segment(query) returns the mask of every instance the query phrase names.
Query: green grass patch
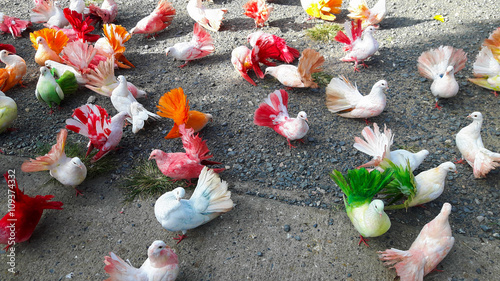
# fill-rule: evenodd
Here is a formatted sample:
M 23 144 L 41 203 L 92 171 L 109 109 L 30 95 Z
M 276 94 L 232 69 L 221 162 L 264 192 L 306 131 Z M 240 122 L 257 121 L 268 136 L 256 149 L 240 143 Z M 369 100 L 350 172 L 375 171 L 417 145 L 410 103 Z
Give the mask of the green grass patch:
M 342 30 L 343 28 L 340 24 L 332 23 L 322 23 L 324 24 L 320 24 L 316 25 L 312 28 L 306 30 L 306 35 L 313 40 L 317 41 L 328 42 L 334 40 L 334 38 L 339 30 Z
M 138 196 L 146 196 L 157 197 L 180 186 L 183 187 L 187 184 L 183 181 L 179 181 L 175 182 L 161 173 L 154 161 L 148 161 L 139 164 L 124 181 L 122 186 L 125 190 L 125 202 L 131 202 Z
M 324 72 L 317 72 L 312 74 L 313 80 L 322 88 L 327 86 L 330 82 L 333 77 L 333 75 L 328 74 Z

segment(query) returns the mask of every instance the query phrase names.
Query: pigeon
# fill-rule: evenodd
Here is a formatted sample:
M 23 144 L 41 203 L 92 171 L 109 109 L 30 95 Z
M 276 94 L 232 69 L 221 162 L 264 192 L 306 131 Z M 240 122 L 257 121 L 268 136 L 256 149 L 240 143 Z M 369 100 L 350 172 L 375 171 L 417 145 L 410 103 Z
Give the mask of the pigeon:
M 103 29 L 105 37 L 101 38 L 95 42 L 94 47 L 97 51 L 97 54 L 106 58 L 109 58 L 114 56 L 116 65 L 120 68 L 128 68 L 135 67 L 132 63 L 125 58 L 124 53 L 127 48 L 123 45 L 131 38 L 131 34 L 121 25 L 109 24 L 104 24 Z
M 384 204 L 382 200 L 377 199 L 373 200 L 373 197 L 390 182 L 393 171 L 388 168 L 383 172 L 376 170 L 370 172 L 364 168 L 349 170 L 345 178 L 340 171 L 335 170 L 329 175 L 344 193 L 344 201 L 347 214 L 355 228 L 360 234 L 360 239 L 358 246 L 363 242 L 368 247 L 365 237 L 376 237 L 382 235 L 388 231 L 391 225 L 390 219 L 384 211 Z
M 417 169 L 430 152 L 426 150 L 422 150 L 416 153 L 412 153 L 408 151 L 401 149 L 393 151 L 390 151 L 394 136 L 391 131 L 384 126 L 384 132 L 381 133 L 377 124 L 373 123 L 374 131 L 368 125 L 362 130 L 362 134 L 366 141 L 358 137 L 355 137 L 355 143 L 353 146 L 358 150 L 373 157 L 372 160 L 358 167 L 364 167 L 379 166 L 384 159 L 389 159 L 396 165 L 401 165 L 404 169 L 408 164 L 410 167 L 412 172 Z
M 55 73 L 58 77 L 58 74 L 55 69 L 50 70 L 43 65 L 40 69 L 40 73 L 41 73 L 36 86 L 35 95 L 38 100 L 47 104 L 51 110 L 50 113 L 52 113 L 52 106 L 55 104 L 59 105 L 66 95 L 76 92 L 78 86 L 76 78 L 73 73 L 69 71 L 65 71 L 57 80 L 54 76 Z M 51 73 L 52 70 L 54 73 Z
M 35 0 L 35 8 L 32 9 L 32 13 L 30 14 L 31 18 L 31 22 L 36 23 L 45 23 L 44 25 L 49 28 L 55 27 L 62 28 L 70 24 L 67 19 L 66 19 L 58 1 L 46 0 Z
M 95 67 L 91 65 L 97 51 L 93 46 L 85 42 L 79 40 L 72 42 L 68 43 L 62 50 L 62 56 L 63 62 L 67 65 L 74 67 L 79 74 L 80 72 L 80 76 L 89 73 L 91 69 Z
M 76 69 L 76 68 L 70 65 L 68 65 L 60 63 L 50 60 L 46 60 L 45 63 L 45 67 L 52 70 L 53 68 L 56 72 L 60 73 L 64 73 L 65 71 L 69 71 L 73 73 L 78 84 L 80 85 L 84 85 L 89 82 L 88 81 L 87 77 Z
M 492 170 L 500 166 L 500 153 L 493 152 L 485 148 L 480 133 L 483 120 L 483 115 L 479 112 L 474 112 L 466 117 L 472 118 L 473 122 L 459 131 L 456 136 L 456 144 L 462 156 L 473 169 L 474 178 L 484 178 Z
M 208 122 L 212 120 L 213 116 L 210 114 L 203 113 L 198 111 L 190 110 L 189 101 L 184 93 L 182 88 L 175 89 L 172 89 L 161 97 L 157 106 L 158 109 L 157 114 L 163 117 L 173 119 L 174 125 L 165 138 L 168 139 L 180 137 L 179 126 L 183 124 L 186 124 L 186 129 L 193 128 L 194 132 L 198 132 L 205 127 Z
M 334 21 L 337 17 L 333 14 L 339 14 L 341 11 L 342 0 L 301 0 L 301 5 L 305 12 L 313 18 L 317 18 L 329 21 Z
M 92 3 L 88 7 L 90 15 L 91 15 L 94 20 L 106 24 L 114 22 L 118 12 L 118 6 L 114 0 L 104 0 L 101 5 L 100 7 Z
M 286 41 L 282 38 L 272 34 L 261 32 L 263 31 L 257 31 L 248 35 L 247 38 L 248 43 L 252 46 L 252 58 L 254 58 L 254 63 L 258 61 L 263 63 L 268 66 L 273 66 L 276 64 L 266 61 L 261 61 L 260 57 L 261 58 L 270 58 L 285 62 L 286 63 L 291 63 L 300 56 L 300 52 L 298 50 L 287 45 Z
M 272 6 L 268 6 L 265 0 L 249 0 L 243 7 L 244 11 L 245 9 L 244 15 L 253 19 L 254 19 L 256 28 L 263 27 L 266 21 L 269 19 L 270 15 L 274 8 Z
M 89 9 L 85 7 L 85 1 L 83 0 L 70 0 L 69 10 L 74 11 L 80 14 L 87 14 L 89 13 Z
M 224 18 L 224 14 L 228 11 L 226 8 L 214 9 L 206 9 L 202 4 L 202 0 L 189 0 L 187 7 L 187 11 L 190 17 L 203 27 L 211 31 L 217 32 L 220 28 L 222 21 Z
M 386 0 L 379 0 L 370 10 L 365 0 L 350 0 L 348 8 L 349 13 L 347 16 L 354 20 L 358 20 L 358 19 L 362 20 L 362 30 L 369 26 L 373 26 L 378 28 L 378 24 L 382 21 L 385 16 L 386 12 Z
M 112 95 L 112 91 L 120 84 L 114 74 L 114 58 L 113 56 L 104 61 L 100 61 L 95 69 L 91 69 L 85 77 L 87 80 L 85 87 L 101 95 L 109 97 Z M 127 81 L 127 88 L 132 94 L 135 98 L 139 98 L 146 97 L 147 93 L 144 91 L 139 89 L 134 85 L 131 82 Z
M 500 58 L 497 59 L 493 54 L 490 48 L 483 46 L 476 59 L 473 65 L 473 74 L 476 78 L 469 78 L 469 81 L 484 88 L 489 89 L 494 91 L 495 96 L 498 96 L 497 91 L 500 91 Z
M 387 186 L 383 193 L 387 195 L 385 198 L 391 200 L 384 209 L 389 210 L 399 209 L 417 206 L 427 203 L 437 198 L 443 193 L 448 172 L 457 172 L 455 164 L 451 162 L 445 162 L 436 167 L 420 173 L 414 177 L 409 165 L 403 165 L 399 166 L 386 159 L 381 165 L 382 167 L 395 170 L 393 176 L 394 180 Z M 403 196 L 409 198 L 402 203 L 403 204 L 391 205 L 395 202 L 399 200 Z
M 60 2 L 56 1 L 55 0 L 53 5 L 54 9 L 54 13 L 48 20 L 44 25 L 49 28 L 57 27 L 60 28 L 64 28 L 69 25 L 69 21 L 66 18 L 62 9 L 60 5 Z
M 35 54 L 35 62 L 39 64 L 40 66 L 44 66 L 46 60 L 52 60 L 57 62 L 62 63 L 62 60 L 59 55 L 67 43 L 69 38 L 61 31 L 57 31 L 53 29 L 45 28 L 30 33 L 30 39 L 33 44 L 33 47 L 37 50 Z
M 444 203 L 440 213 L 430 222 L 425 225 L 408 251 L 404 251 L 393 248 L 378 252 L 380 260 L 384 261 L 384 265 L 389 266 L 396 269 L 397 274 L 401 281 L 423 280 L 423 277 L 433 271 L 436 267 L 447 255 L 453 246 L 455 240 L 452 236 L 451 228 L 448 220 L 452 207 L 449 203 Z
M 74 110 L 72 118 L 66 120 L 66 129 L 73 131 L 89 138 L 88 149 L 86 156 L 88 156 L 93 149 L 96 148 L 100 151 L 92 157 L 91 162 L 92 163 L 96 162 L 108 153 L 116 149 L 122 137 L 125 118 L 130 117 L 127 112 L 120 112 L 111 118 L 108 115 L 105 109 L 97 105 L 85 104 Z
M 20 56 L 13 54 L 6 50 L 0 50 L 0 61 L 7 65 L 4 69 L 0 69 L 0 73 L 4 71 L 3 79 L 1 73 L 0 76 L 0 90 L 5 92 L 17 84 L 22 85 L 22 79 L 27 71 L 27 67 L 25 61 Z
M 355 61 L 354 70 L 359 72 L 358 65 L 360 61 L 364 67 L 368 66 L 363 62 L 376 53 L 379 47 L 379 44 L 373 36 L 376 27 L 370 26 L 363 30 L 361 27 L 361 19 L 350 23 L 347 20 L 344 25 L 345 33 L 339 30 L 334 39 L 339 42 L 345 44 L 343 49 L 348 53 L 340 60 L 349 62 Z
M 31 159 L 27 160 L 22 164 L 21 169 L 24 172 L 34 172 L 48 170 L 50 171 L 50 175 L 64 185 L 74 187 L 77 193 L 77 195 L 82 193 L 75 188 L 86 179 L 87 169 L 83 162 L 78 157 L 70 158 L 66 156 L 64 149 L 67 136 L 67 129 L 61 129 L 57 137 L 57 142 L 46 155 L 37 157 L 36 159 Z
M 254 117 L 254 125 L 269 127 L 287 139 L 290 148 L 295 147 L 291 144 L 290 140 L 301 140 L 307 134 L 309 127 L 306 121 L 308 122 L 307 115 L 304 111 L 300 111 L 297 116 L 297 118 L 290 118 L 288 112 L 288 93 L 284 90 L 281 89 L 269 94 L 269 96 L 259 106 L 255 112 Z
M 337 78 L 333 78 L 327 86 L 326 89 L 326 105 L 329 111 L 333 113 L 338 113 L 341 117 L 350 118 L 362 118 L 366 119 L 380 115 L 383 111 L 386 105 L 386 98 L 384 90 L 388 88 L 388 84 L 386 80 L 381 80 L 375 83 L 368 95 L 364 96 L 358 90 L 356 85 L 352 85 L 348 79 L 342 75 Z
M 19 189 L 15 174 L 11 174 L 7 172 L 3 175 L 9 188 L 9 211 L 0 221 L 0 244 L 8 245 L 3 249 L 8 251 L 8 249 L 16 244 L 29 240 L 40 220 L 44 210 L 49 209 L 61 210 L 64 203 L 57 201 L 51 201 L 54 197 L 54 195 L 38 195 L 34 197 L 27 195 L 21 190 Z M 14 246 L 11 251 L 15 251 Z M 14 231 L 15 235 L 11 235 Z
M 176 11 L 172 4 L 166 0 L 159 0 L 159 1 L 155 9 L 151 14 L 144 18 L 139 21 L 134 28 L 129 31 L 131 35 L 138 33 L 146 34 L 156 34 L 163 30 L 171 24 L 176 13 Z
M 17 117 L 17 105 L 15 101 L 11 98 L 6 96 L 1 90 L 0 93 L 0 133 L 2 133 L 6 131 L 12 124 Z
M 14 46 L 10 44 L 4 44 L 0 43 L 0 51 L 3 50 L 5 50 L 9 52 L 9 53 L 16 54 L 16 50 Z
M 450 98 L 457 95 L 459 88 L 458 82 L 455 79 L 454 74 L 464 68 L 467 60 L 467 54 L 461 49 L 456 49 L 450 46 L 441 46 L 438 48 L 422 53 L 418 60 L 418 70 L 421 75 L 434 81 L 431 86 L 431 92 L 436 98 L 435 108 L 442 109 L 438 104 L 438 98 Z
M 230 199 L 231 193 L 228 189 L 226 182 L 221 180 L 216 172 L 204 166 L 200 174 L 197 185 L 192 195 L 189 200 L 183 199 L 185 192 L 184 188 L 179 187 L 160 196 L 155 203 L 154 210 L 156 218 L 162 227 L 170 231 L 182 231 L 182 235 L 174 238 L 178 243 L 188 236 L 185 236 L 187 230 L 195 228 L 210 221 L 223 213 L 230 211 L 233 207 L 233 201 Z
M 94 26 L 92 26 L 92 19 L 87 16 L 82 20 L 83 17 L 81 13 L 68 9 L 70 8 L 65 8 L 63 11 L 66 18 L 69 22 L 71 24 L 71 28 L 62 28 L 52 27 L 53 29 L 61 31 L 65 33 L 68 38 L 68 42 L 79 41 L 93 42 L 97 41 L 100 37 L 100 35 L 94 34 L 89 34 L 94 30 Z
M 22 37 L 22 32 L 27 29 L 27 28 L 32 26 L 32 22 L 24 20 L 20 20 L 19 18 L 11 17 L 4 15 L 1 11 L 0 13 L 0 31 L 3 33 L 9 33 L 12 35 L 14 39 L 17 37 Z
M 185 124 L 178 126 L 185 152 L 186 153 L 166 153 L 158 149 L 153 150 L 150 155 L 148 160 L 156 159 L 156 163 L 161 172 L 166 176 L 171 178 L 176 181 L 179 180 L 189 180 L 190 183 L 192 178 L 197 178 L 200 174 L 201 170 L 207 165 L 211 165 L 222 164 L 218 162 L 206 160 L 214 156 L 209 154 L 210 152 L 206 144 L 206 139 L 204 142 L 198 135 L 194 135 L 194 128 L 185 129 Z M 218 169 L 212 169 L 217 173 L 223 172 L 224 168 L 220 168 Z
M 127 263 L 111 251 L 109 254 L 111 256 L 106 256 L 104 262 L 106 265 L 104 269 L 111 276 L 105 281 L 174 281 L 176 278 L 179 272 L 178 258 L 174 250 L 169 247 L 162 240 L 155 240 L 148 249 L 148 259 L 144 262 L 140 268 L 133 267 L 127 259 Z
M 245 46 L 239 46 L 232 51 L 231 56 L 231 63 L 232 63 L 234 67 L 244 79 L 254 86 L 256 86 L 256 83 L 249 77 L 247 73 L 249 69 L 253 69 L 254 67 L 253 63 L 252 62 L 252 56 L 251 58 L 252 51 Z
M 214 52 L 215 48 L 214 47 L 213 41 L 209 33 L 202 28 L 198 23 L 195 23 L 193 29 L 193 37 L 190 42 L 186 42 L 176 43 L 174 46 L 166 48 L 166 56 L 172 55 L 176 60 L 185 60 L 184 64 L 178 67 L 182 68 L 187 65 L 188 62 L 193 60 L 202 58 Z
M 127 88 L 127 82 L 124 76 L 120 75 L 117 79 L 120 84 L 112 91 L 111 100 L 112 104 L 118 112 L 126 112 L 128 115 L 127 119 L 132 125 L 132 132 L 135 134 L 144 127 L 144 122 L 150 117 L 157 119 L 161 117 L 145 109 L 142 104 L 138 103 L 131 93 Z
M 326 59 L 317 51 L 308 48 L 303 51 L 301 57 L 300 57 L 298 66 L 284 64 L 274 67 L 267 67 L 264 74 L 270 74 L 280 81 L 284 86 L 304 88 L 305 87 L 316 88 L 318 87 L 317 83 L 313 82 L 312 74 L 322 71 L 322 65 Z

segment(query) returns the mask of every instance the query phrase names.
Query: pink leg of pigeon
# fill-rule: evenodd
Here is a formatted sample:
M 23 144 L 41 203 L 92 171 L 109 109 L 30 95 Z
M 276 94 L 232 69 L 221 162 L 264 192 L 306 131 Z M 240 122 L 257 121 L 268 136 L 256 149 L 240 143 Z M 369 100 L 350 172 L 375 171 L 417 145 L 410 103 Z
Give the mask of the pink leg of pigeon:
M 493 93 L 495 96 L 496 97 L 500 96 L 499 95 L 495 90 Z
M 436 99 L 435 106 L 434 108 L 438 108 L 436 109 L 441 110 L 442 108 L 443 107 L 439 106 L 438 101 L 438 99 Z
M 179 68 L 181 68 L 185 67 L 188 63 L 190 61 L 186 61 L 184 64 L 179 66 Z
M 51 115 L 55 112 L 54 111 L 53 108 L 50 108 L 50 110 L 48 114 Z
M 367 66 L 364 61 L 363 59 L 362 64 L 365 68 L 368 68 L 368 64 Z
M 83 195 L 83 193 L 75 187 L 76 195 L 77 198 L 79 195 Z
M 463 158 L 458 160 L 457 161 L 456 157 L 454 163 L 457 164 L 464 164 L 465 162 L 465 160 Z
M 358 66 L 358 62 L 356 58 L 355 60 L 354 71 L 356 72 L 360 72 L 359 68 L 356 66 Z
M 290 149 L 295 148 L 297 147 L 295 146 L 293 146 L 290 141 L 291 140 L 287 139 L 289 146 Z
M 367 247 L 371 247 L 367 244 L 367 240 L 368 241 L 370 240 L 366 239 L 361 235 L 360 236 L 360 241 L 358 242 L 358 246 L 362 243 L 364 243 Z
M 172 239 L 177 240 L 179 241 L 175 244 L 179 244 L 183 239 L 187 238 L 187 235 L 183 234 L 182 235 L 180 234 L 179 233 L 178 237 L 175 237 Z

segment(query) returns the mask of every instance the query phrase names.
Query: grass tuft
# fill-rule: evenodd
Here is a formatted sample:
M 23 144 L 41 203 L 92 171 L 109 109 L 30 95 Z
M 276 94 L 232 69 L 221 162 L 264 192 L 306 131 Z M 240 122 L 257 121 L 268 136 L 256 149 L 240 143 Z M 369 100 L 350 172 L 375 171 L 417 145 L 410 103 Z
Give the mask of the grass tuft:
M 306 30 L 306 35 L 312 39 L 312 40 L 326 42 L 332 41 L 336 35 L 338 31 L 343 29 L 343 28 L 340 24 L 332 23 L 322 23 L 324 24 L 320 24 L 316 25 L 312 28 Z
M 322 88 L 327 86 L 330 82 L 333 77 L 333 75 L 328 74 L 324 72 L 317 72 L 312 74 L 313 80 Z
M 122 188 L 126 189 L 124 202 L 131 202 L 138 196 L 142 196 L 142 195 L 155 197 L 159 196 L 180 186 L 185 186 L 185 182 L 181 181 L 175 182 L 161 173 L 154 161 L 149 161 L 142 163 L 135 167 L 134 171 L 129 177 L 125 178 Z

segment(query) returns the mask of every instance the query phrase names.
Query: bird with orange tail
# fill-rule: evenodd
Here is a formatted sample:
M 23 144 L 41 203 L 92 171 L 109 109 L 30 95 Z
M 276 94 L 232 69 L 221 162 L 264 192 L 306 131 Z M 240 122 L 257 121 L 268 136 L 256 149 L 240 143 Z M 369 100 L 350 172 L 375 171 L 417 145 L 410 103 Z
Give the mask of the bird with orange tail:
M 337 17 L 333 14 L 338 14 L 341 12 L 340 8 L 342 4 L 342 0 L 301 0 L 301 4 L 306 13 L 310 15 L 310 19 L 313 18 L 317 18 L 329 21 L 334 21 Z
M 369 26 L 373 26 L 378 28 L 378 24 L 382 21 L 385 16 L 386 12 L 386 0 L 380 0 L 370 9 L 367 4 L 365 0 L 350 0 L 348 8 L 349 13 L 348 17 L 354 20 L 358 20 L 358 19 L 362 20 L 362 30 Z
M 393 248 L 378 252 L 380 261 L 384 261 L 384 265 L 394 268 L 401 281 L 408 281 L 423 280 L 424 276 L 432 272 L 441 261 L 447 256 L 454 244 L 455 240 L 452 234 L 449 222 L 449 216 L 453 207 L 448 203 L 444 203 L 440 213 L 430 222 L 424 226 L 408 251 L 404 251 Z
M 285 64 L 274 67 L 267 67 L 265 70 L 265 75 L 269 74 L 273 76 L 277 79 L 284 85 L 288 87 L 296 87 L 303 88 L 305 87 L 316 88 L 319 86 L 313 81 L 312 74 L 321 71 L 321 67 L 325 60 L 323 56 L 318 52 L 312 49 L 305 49 L 300 57 L 298 66 Z
M 120 25 L 110 24 L 104 24 L 103 29 L 105 37 L 101 38 L 97 40 L 94 46 L 97 51 L 97 55 L 100 55 L 110 59 L 114 54 L 115 62 L 119 68 L 128 68 L 135 67 L 132 63 L 127 60 L 123 54 L 127 48 L 123 44 L 128 41 L 131 37 L 130 33 L 126 29 Z
M 308 122 L 307 115 L 304 111 L 300 111 L 297 116 L 297 118 L 290 118 L 287 107 L 288 103 L 288 93 L 284 90 L 277 90 L 271 94 L 264 100 L 265 102 L 260 104 L 254 115 L 254 125 L 269 127 L 287 139 L 290 148 L 295 147 L 289 142 L 292 140 L 297 140 L 302 141 L 302 139 L 307 134 L 309 127 L 306 121 Z
M 202 0 L 189 0 L 187 7 L 187 10 L 190 17 L 202 26 L 207 29 L 211 31 L 217 32 L 220 28 L 221 25 L 224 18 L 224 14 L 228 11 L 226 8 L 214 9 L 206 9 L 202 4 Z
M 51 201 L 54 197 L 54 195 L 47 195 L 43 196 L 39 195 L 32 197 L 23 193 L 23 191 L 19 189 L 15 174 L 11 174 L 7 172 L 3 175 L 9 188 L 9 202 L 13 199 L 9 212 L 0 220 L 0 244 L 8 245 L 3 249 L 8 251 L 8 249 L 16 244 L 29 240 L 40 220 L 44 210 L 49 209 L 62 210 L 63 203 L 58 201 Z M 14 236 L 10 235 L 15 232 Z
M 18 19 L 20 18 L 11 17 L 4 15 L 1 11 L 0 13 L 0 31 L 4 33 L 11 33 L 13 37 L 14 38 L 18 37 L 22 37 L 21 33 L 33 24 L 29 21 L 23 20 Z
M 64 47 L 68 41 L 68 37 L 61 31 L 57 31 L 53 29 L 45 28 L 40 30 L 30 33 L 30 39 L 32 43 L 34 48 L 37 50 L 35 56 L 35 60 L 40 66 L 44 66 L 46 60 L 50 60 L 55 61 L 60 63 L 63 61 L 59 55 Z
M 198 178 L 203 168 L 207 165 L 216 165 L 222 163 L 206 160 L 214 156 L 209 154 L 210 152 L 206 144 L 206 140 L 202 140 L 198 135 L 194 135 L 194 129 L 192 128 L 186 129 L 185 123 L 179 126 L 179 134 L 180 132 L 185 153 L 166 153 L 158 149 L 153 150 L 150 155 L 148 160 L 154 159 L 161 172 L 166 176 L 171 178 L 175 181 L 180 180 L 188 180 L 191 184 L 191 179 Z M 224 168 L 217 168 L 212 170 L 217 173 L 224 171 Z
M 497 91 L 500 91 L 500 26 L 485 40 L 473 66 L 473 74 L 476 78 L 469 78 L 469 81 L 484 88 L 492 90 L 495 96 L 498 96 Z
M 11 88 L 18 83 L 22 86 L 22 78 L 26 73 L 27 69 L 25 61 L 20 56 L 13 54 L 9 54 L 8 50 L 2 50 L 0 53 L 0 61 L 6 64 L 6 68 L 0 69 L 0 91 L 5 92 Z
M 90 4 L 88 8 L 90 14 L 94 21 L 99 22 L 106 24 L 114 22 L 118 12 L 118 6 L 114 0 L 104 0 L 100 7 L 94 4 Z
M 173 119 L 174 125 L 165 138 L 168 139 L 180 137 L 179 128 L 180 125 L 185 124 L 186 129 L 193 128 L 195 133 L 204 128 L 208 122 L 212 120 L 212 115 L 203 113 L 198 111 L 190 110 L 189 101 L 185 95 L 182 88 L 178 88 L 176 89 L 171 89 L 170 92 L 166 93 L 161 97 L 157 106 L 159 110 L 157 114 L 163 117 Z
M 244 79 L 254 86 L 256 86 L 256 83 L 249 77 L 247 73 L 249 69 L 253 69 L 252 57 L 251 56 L 252 51 L 245 46 L 239 46 L 232 51 L 231 61 L 234 67 Z
M 358 65 L 360 61 L 364 67 L 368 66 L 363 62 L 376 53 L 379 47 L 379 44 L 373 36 L 375 29 L 372 25 L 363 30 L 361 27 L 361 20 L 349 22 L 347 20 L 344 24 L 345 33 L 341 31 L 338 32 L 334 39 L 339 42 L 345 44 L 343 50 L 348 53 L 340 60 L 348 62 L 355 62 L 354 70 L 359 72 Z
M 66 128 L 89 138 L 88 149 L 86 156 L 86 158 L 95 147 L 99 152 L 91 158 L 91 163 L 96 162 L 108 153 L 116 149 L 122 137 L 125 118 L 130 117 L 127 112 L 120 112 L 111 118 L 108 115 L 107 111 L 103 108 L 97 105 L 89 104 L 79 106 L 72 115 L 73 118 L 66 119 Z
M 245 15 L 253 19 L 254 19 L 256 28 L 263 27 L 265 22 L 269 19 L 270 15 L 274 8 L 272 6 L 268 6 L 265 0 L 249 0 L 243 7 L 244 11 L 245 9 L 244 15 Z
M 172 4 L 166 0 L 159 0 L 159 1 L 155 9 L 151 14 L 144 18 L 139 21 L 136 25 L 130 32 L 131 35 L 136 34 L 148 34 L 148 38 L 152 33 L 154 37 L 159 32 L 163 30 L 170 25 L 174 18 L 176 11 Z
M 91 69 L 85 77 L 87 80 L 85 84 L 85 87 L 99 94 L 109 97 L 111 97 L 113 91 L 119 84 L 119 83 L 114 73 L 114 56 L 104 61 L 99 62 L 99 63 L 95 69 Z M 147 93 L 144 91 L 139 89 L 134 85 L 131 82 L 127 81 L 127 88 L 135 98 L 147 97 Z
M 24 172 L 35 172 L 49 170 L 51 176 L 58 180 L 62 185 L 74 187 L 77 193 L 77 195 L 82 193 L 76 189 L 76 187 L 85 180 L 87 173 L 86 165 L 77 157 L 71 158 L 67 157 L 64 150 L 67 136 L 68 133 L 66 129 L 61 129 L 57 137 L 57 142 L 46 155 L 37 157 L 36 159 L 31 159 L 27 160 L 22 164 L 21 169 Z
M 90 42 L 94 42 L 98 40 L 100 36 L 96 34 L 90 34 L 95 28 L 91 25 L 92 19 L 87 16 L 82 21 L 82 14 L 75 11 L 68 9 L 70 8 L 65 8 L 63 11 L 66 18 L 70 23 L 72 28 L 65 28 L 51 27 L 54 29 L 63 31 L 67 35 L 69 43 L 78 40 Z
M 187 65 L 189 61 L 202 58 L 214 52 L 215 48 L 211 37 L 209 33 L 205 30 L 196 22 L 193 27 L 193 36 L 192 40 L 188 42 L 183 42 L 177 43 L 173 46 L 165 49 L 166 56 L 172 55 L 176 60 L 183 60 L 186 62 L 178 67 L 182 68 Z

